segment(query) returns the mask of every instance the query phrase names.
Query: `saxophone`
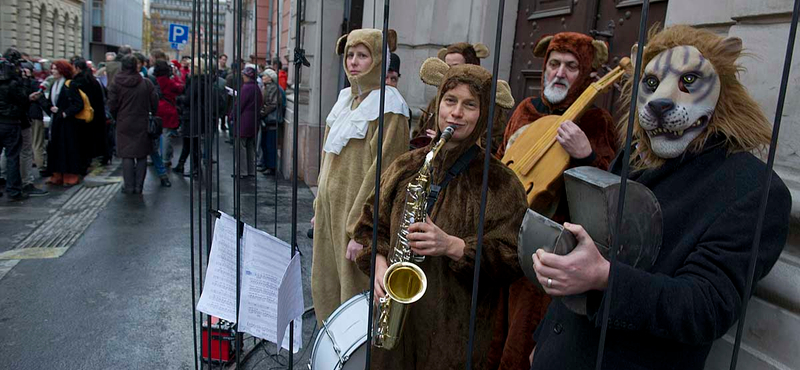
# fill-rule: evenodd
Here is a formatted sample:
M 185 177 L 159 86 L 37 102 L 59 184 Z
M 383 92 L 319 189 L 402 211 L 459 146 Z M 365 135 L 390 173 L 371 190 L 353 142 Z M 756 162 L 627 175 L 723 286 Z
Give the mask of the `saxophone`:
M 404 205 L 403 217 L 394 247 L 388 261 L 389 266 L 383 278 L 384 285 L 386 292 L 386 297 L 380 299 L 380 313 L 377 318 L 373 339 L 373 344 L 377 347 L 392 350 L 400 339 L 409 308 L 423 296 L 427 287 L 427 279 L 425 273 L 415 264 L 410 261 L 421 262 L 425 258 L 412 253 L 407 236 L 409 235 L 408 227 L 415 222 L 425 222 L 426 215 L 427 198 L 430 191 L 430 182 L 433 175 L 433 161 L 444 145 L 452 136 L 455 126 L 450 126 L 444 130 L 439 140 L 426 155 L 424 162 L 417 175 L 406 187 L 406 197 Z

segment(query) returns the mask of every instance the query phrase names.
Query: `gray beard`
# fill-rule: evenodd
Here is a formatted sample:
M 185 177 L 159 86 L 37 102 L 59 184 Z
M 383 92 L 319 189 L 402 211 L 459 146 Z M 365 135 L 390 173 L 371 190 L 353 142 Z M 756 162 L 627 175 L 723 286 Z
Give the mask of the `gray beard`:
M 555 78 L 552 82 L 547 80 L 547 77 L 545 77 L 545 82 L 544 95 L 548 102 L 552 104 L 557 104 L 563 101 L 567 96 L 570 88 L 569 83 L 566 79 L 562 78 Z M 553 84 L 556 82 L 566 85 L 564 89 L 559 89 L 554 87 Z

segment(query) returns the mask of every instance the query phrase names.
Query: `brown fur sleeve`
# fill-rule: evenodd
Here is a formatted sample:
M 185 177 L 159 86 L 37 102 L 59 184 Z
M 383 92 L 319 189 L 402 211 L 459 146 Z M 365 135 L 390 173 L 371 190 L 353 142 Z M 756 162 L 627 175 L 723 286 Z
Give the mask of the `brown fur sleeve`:
M 528 207 L 523 187 L 513 172 L 498 161 L 494 160 L 491 167 L 489 186 L 485 216 L 484 233 L 481 262 L 481 272 L 484 277 L 499 284 L 510 284 L 522 275 L 517 256 L 517 245 L 518 235 L 522 220 Z M 477 243 L 477 234 L 464 239 L 466 245 L 463 256 L 460 260 L 451 262 L 450 266 L 460 278 L 471 283 L 473 277 Z M 482 169 L 471 169 L 470 173 L 482 176 Z M 476 181 L 479 194 L 481 181 Z
M 502 158 L 505 153 L 506 147 L 510 138 L 517 130 L 526 125 L 533 122 L 542 117 L 542 115 L 538 113 L 531 102 L 531 98 L 526 98 L 521 102 L 514 111 L 505 128 L 502 143 L 498 149 L 496 154 L 497 158 Z
M 384 135 L 382 157 L 382 171 L 385 171 L 396 158 L 402 154 L 408 152 L 409 134 L 408 119 L 402 115 L 391 113 L 386 113 L 384 120 Z M 370 140 L 371 153 L 373 162 L 366 174 L 363 182 L 352 207 L 348 214 L 346 225 L 346 231 L 350 238 L 353 238 L 355 226 L 358 221 L 367 198 L 374 192 L 375 182 L 375 175 L 377 159 L 377 144 L 378 130 L 374 130 L 374 135 Z
M 402 181 L 409 173 L 414 151 L 401 155 L 383 173 L 381 179 L 381 195 L 379 207 L 378 242 L 377 253 L 388 256 L 391 250 L 391 235 L 398 230 L 391 230 L 392 212 L 394 202 L 400 190 L 399 186 Z M 374 204 L 375 198 L 373 191 L 363 206 L 362 211 L 354 229 L 354 240 L 365 247 L 360 253 L 356 260 L 359 269 L 366 274 L 370 273 L 372 236 L 373 232 Z
M 598 108 L 592 108 L 586 112 L 580 121 L 579 127 L 583 130 L 590 142 L 592 148 L 596 156 L 591 166 L 607 170 L 617 151 L 617 132 L 611 116 L 606 110 Z

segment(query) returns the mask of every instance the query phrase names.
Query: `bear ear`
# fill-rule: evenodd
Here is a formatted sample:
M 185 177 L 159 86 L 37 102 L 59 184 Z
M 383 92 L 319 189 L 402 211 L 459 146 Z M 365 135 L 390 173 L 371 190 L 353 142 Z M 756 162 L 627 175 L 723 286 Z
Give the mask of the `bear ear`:
M 442 48 L 437 52 L 437 56 L 440 60 L 444 61 L 447 54 L 447 48 Z
M 348 34 L 344 34 L 344 35 L 340 37 L 337 41 L 336 46 L 336 53 L 339 55 L 343 55 L 345 51 L 345 48 L 347 41 Z
M 545 35 L 538 41 L 533 51 L 533 54 L 535 57 L 544 58 L 550 43 L 554 37 L 551 35 Z
M 638 43 L 636 43 L 632 46 L 631 50 L 630 65 L 630 69 L 633 70 L 636 68 L 637 59 L 638 47 Z M 643 56 L 647 49 L 647 48 L 646 45 L 642 52 Z M 642 66 L 642 69 L 644 69 L 644 66 Z
M 724 57 L 726 59 L 731 59 L 734 61 L 739 58 L 743 50 L 742 40 L 737 37 L 728 37 L 720 42 L 718 50 L 717 55 Z
M 487 46 L 485 44 L 481 43 L 477 43 L 473 45 L 473 47 L 476 53 L 476 56 L 481 59 L 487 58 L 489 55 L 489 50 Z
M 594 59 L 592 65 L 593 69 L 598 69 L 609 60 L 608 59 L 609 53 L 607 44 L 603 41 L 597 40 L 592 40 L 592 45 L 595 50 Z
M 426 84 L 437 87 L 442 83 L 445 75 L 450 68 L 442 59 L 430 57 L 424 61 L 420 69 L 420 79 Z
M 506 81 L 498 79 L 497 84 L 496 100 L 496 104 L 503 108 L 510 109 L 514 107 L 515 101 L 511 93 L 511 90 L 509 85 Z
M 396 51 L 397 45 L 397 34 L 395 30 L 393 29 L 389 29 L 387 33 L 387 44 L 390 52 L 392 52 Z

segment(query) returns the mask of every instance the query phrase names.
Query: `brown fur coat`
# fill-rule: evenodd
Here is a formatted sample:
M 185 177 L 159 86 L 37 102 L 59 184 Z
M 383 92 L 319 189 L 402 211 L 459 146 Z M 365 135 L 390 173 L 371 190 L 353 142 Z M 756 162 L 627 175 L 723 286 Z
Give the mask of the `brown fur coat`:
M 445 257 L 428 257 L 419 265 L 426 273 L 428 280 L 427 292 L 410 311 L 400 344 L 392 351 L 377 349 L 373 351 L 373 367 L 383 369 L 461 369 L 466 359 L 475 252 L 479 215 L 484 154 L 481 149 L 464 172 L 454 178 L 440 196 L 431 214 L 432 221 L 445 232 L 463 239 L 466 244 L 465 254 L 458 262 Z M 493 158 L 490 169 L 484 235 L 473 363 L 478 370 L 489 367 L 488 350 L 497 327 L 500 305 L 504 302 L 508 285 L 522 276 L 516 253 L 516 244 L 519 227 L 527 207 L 523 189 L 511 171 Z M 387 169 L 382 179 L 377 252 L 387 256 L 397 236 L 402 216 L 406 185 L 415 177 L 429 148 L 421 148 L 402 155 Z M 373 197 L 367 203 L 355 231 L 356 240 L 368 247 L 372 244 Z M 442 151 L 436 161 L 434 168 L 449 168 L 458 155 Z M 360 269 L 367 275 L 370 270 L 370 248 L 364 248 L 357 261 Z M 446 171 L 440 170 L 432 183 L 440 183 Z

